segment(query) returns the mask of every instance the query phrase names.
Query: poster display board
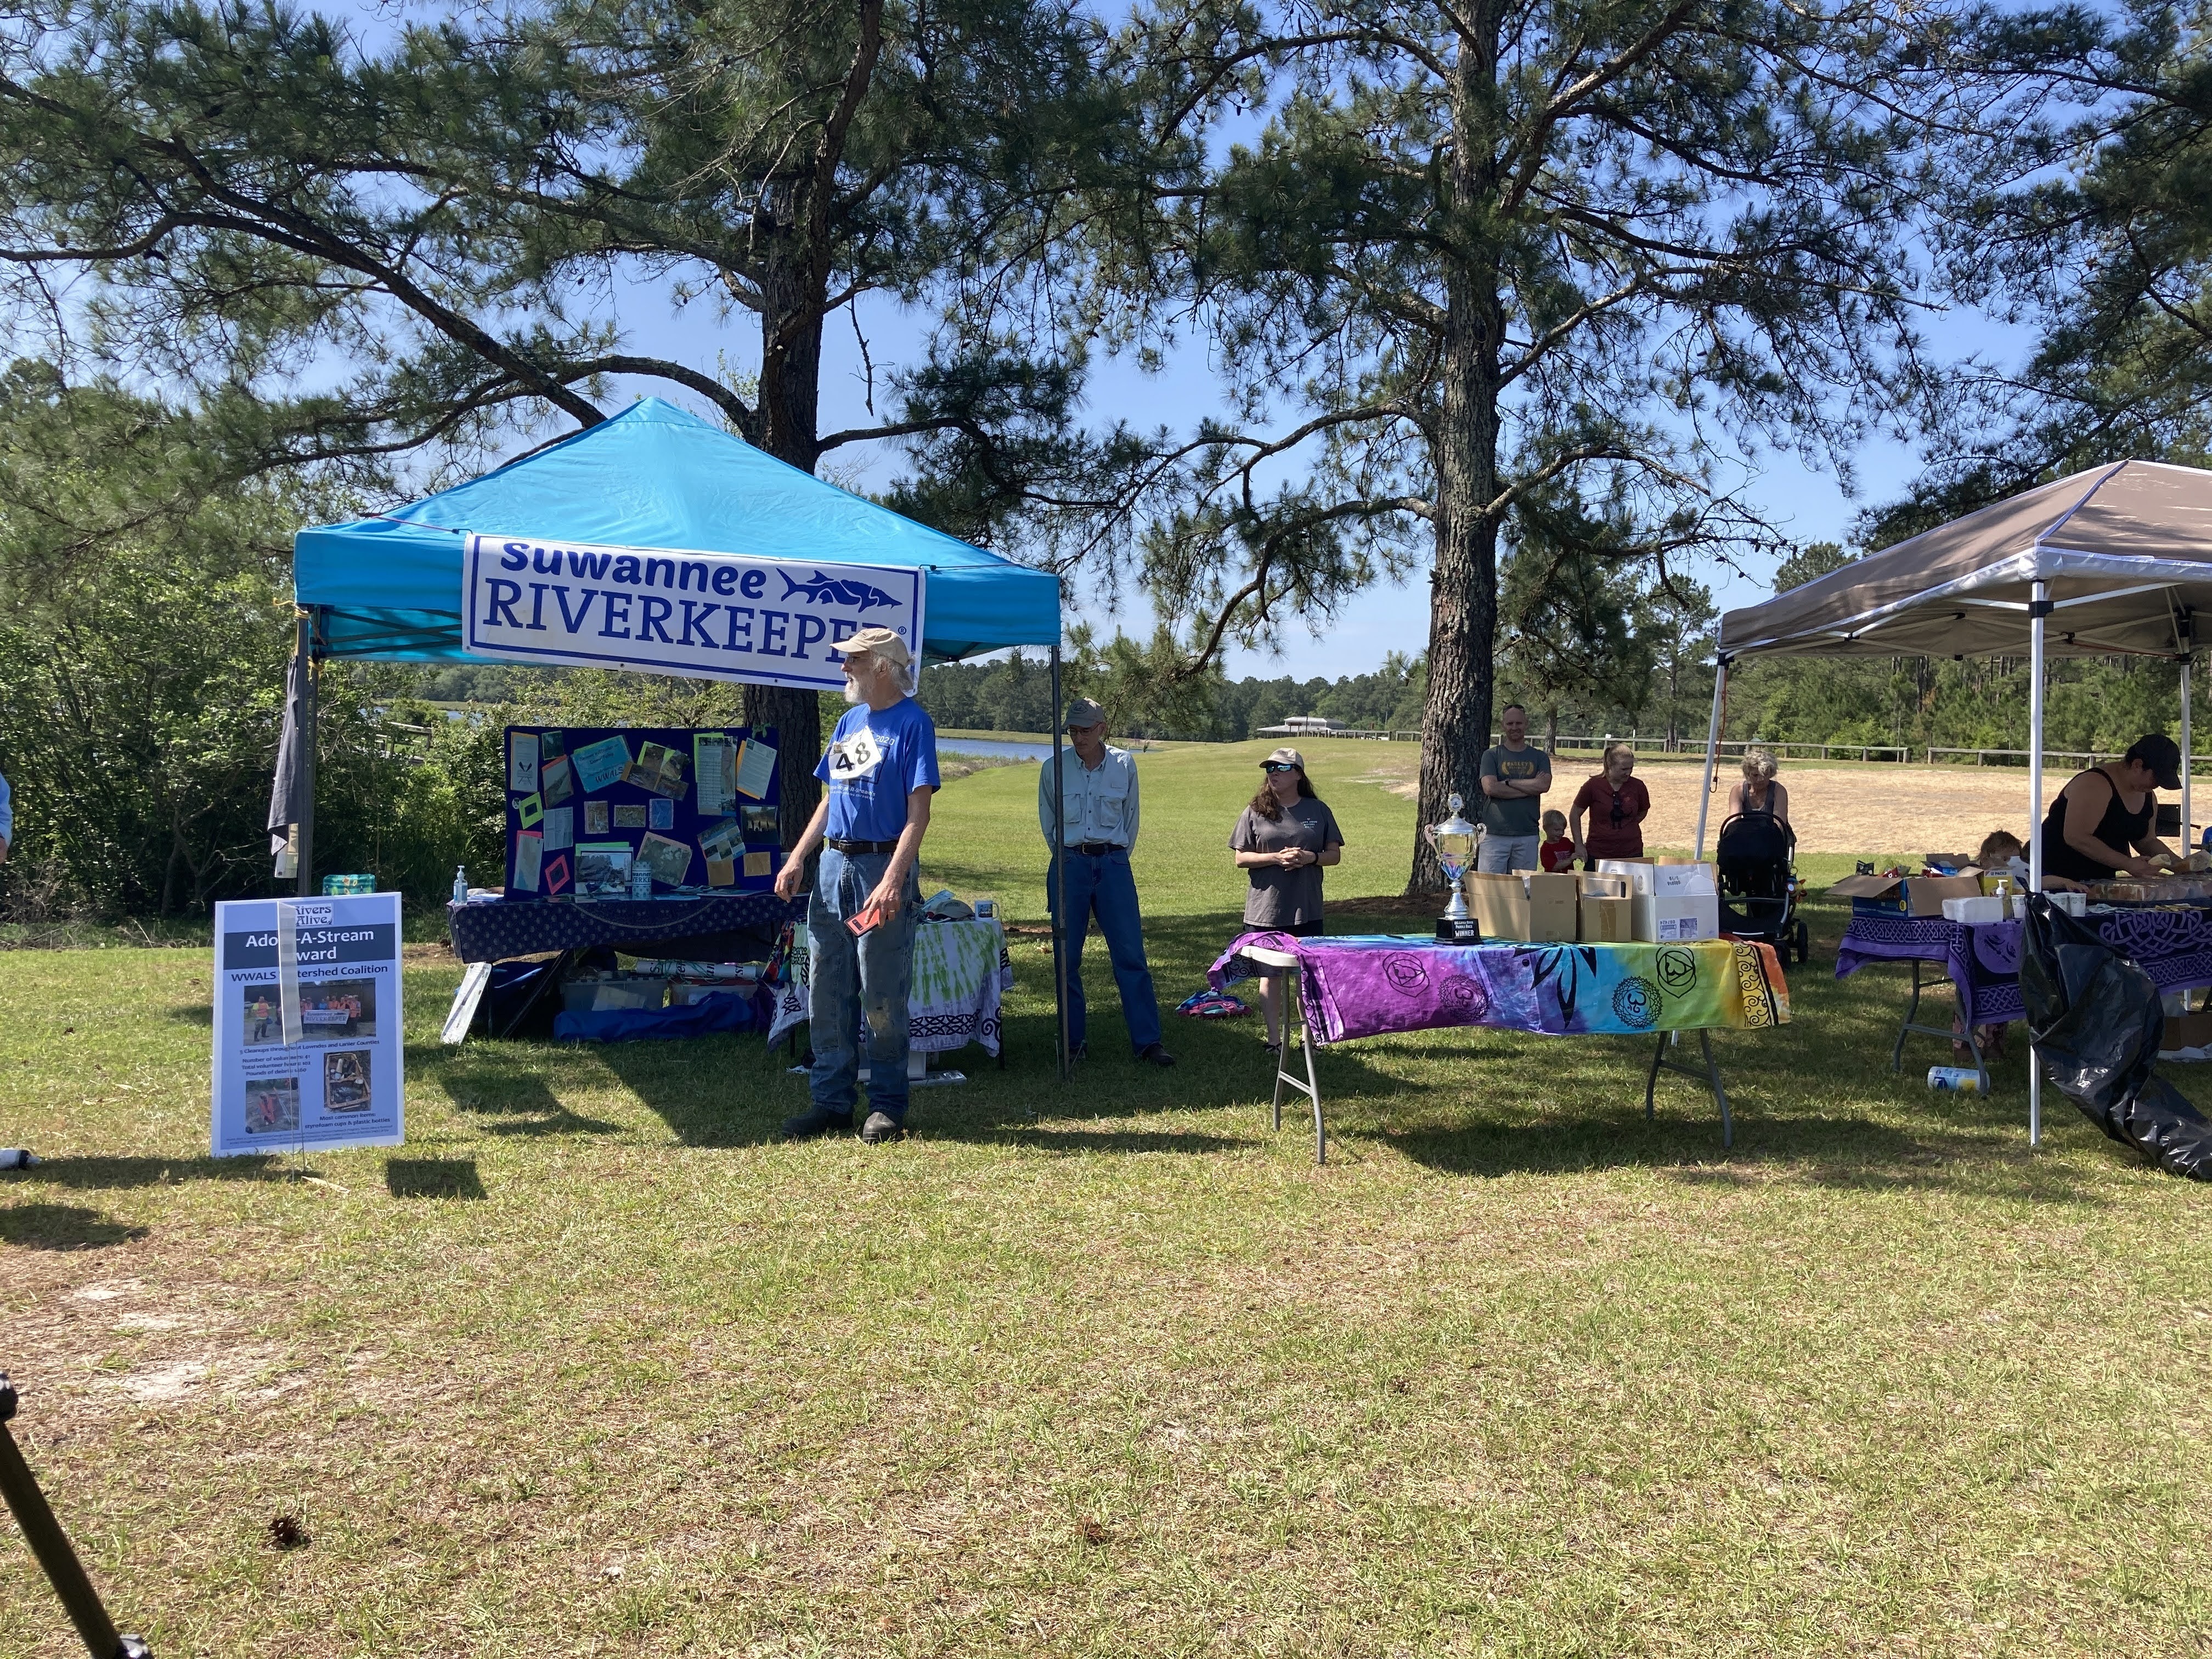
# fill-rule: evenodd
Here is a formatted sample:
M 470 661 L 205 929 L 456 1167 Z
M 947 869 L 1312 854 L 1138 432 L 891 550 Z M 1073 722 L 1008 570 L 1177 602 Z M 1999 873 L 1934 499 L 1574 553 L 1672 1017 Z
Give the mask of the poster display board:
M 468 536 L 462 566 L 463 644 L 471 654 L 520 661 L 641 671 L 822 690 L 841 690 L 843 659 L 830 647 L 866 627 L 888 627 L 919 660 L 924 635 L 925 573 L 919 568 L 769 558 L 477 533 Z
M 400 1145 L 404 1139 L 399 893 L 347 896 L 222 902 L 216 908 L 210 1149 L 215 1156 L 269 1154 L 292 1149 Z
M 775 727 L 705 729 L 510 726 L 505 732 L 507 817 L 505 896 L 511 900 L 629 898 L 641 876 L 654 893 L 737 893 L 770 890 L 782 859 L 779 826 L 781 768 Z

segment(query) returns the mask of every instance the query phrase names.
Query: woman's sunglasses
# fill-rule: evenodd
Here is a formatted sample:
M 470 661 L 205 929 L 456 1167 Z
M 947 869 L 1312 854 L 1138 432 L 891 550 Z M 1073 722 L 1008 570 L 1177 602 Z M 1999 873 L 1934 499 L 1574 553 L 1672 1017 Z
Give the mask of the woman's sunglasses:
M 1291 773 L 1299 769 L 1295 764 L 1285 763 L 1263 763 L 1263 770 L 1270 774 Z

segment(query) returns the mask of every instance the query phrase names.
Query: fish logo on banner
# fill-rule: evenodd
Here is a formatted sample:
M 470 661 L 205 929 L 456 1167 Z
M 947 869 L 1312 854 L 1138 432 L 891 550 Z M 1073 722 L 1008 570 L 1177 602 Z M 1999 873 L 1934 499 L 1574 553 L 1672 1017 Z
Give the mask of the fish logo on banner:
M 843 659 L 831 647 L 866 626 L 889 627 L 919 659 L 924 637 L 926 578 L 921 568 L 848 565 L 477 533 L 467 537 L 462 570 L 463 645 L 470 653 L 508 660 L 635 670 L 823 690 L 842 687 Z

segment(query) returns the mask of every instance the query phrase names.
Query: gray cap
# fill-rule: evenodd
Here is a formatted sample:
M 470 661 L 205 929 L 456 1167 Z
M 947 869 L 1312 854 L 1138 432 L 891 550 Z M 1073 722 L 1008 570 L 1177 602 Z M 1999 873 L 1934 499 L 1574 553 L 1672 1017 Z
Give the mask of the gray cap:
M 1078 698 L 1069 703 L 1062 728 L 1087 727 L 1103 723 L 1107 719 L 1105 710 L 1096 702 L 1088 698 Z

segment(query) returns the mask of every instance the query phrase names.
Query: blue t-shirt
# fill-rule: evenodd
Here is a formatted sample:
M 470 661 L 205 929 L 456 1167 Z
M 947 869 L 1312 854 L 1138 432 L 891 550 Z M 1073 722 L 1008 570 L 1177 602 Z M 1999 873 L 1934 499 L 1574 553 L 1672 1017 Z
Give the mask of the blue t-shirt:
M 850 708 L 842 718 L 814 775 L 830 788 L 826 835 L 840 839 L 892 842 L 901 836 L 908 822 L 908 797 L 915 787 L 940 787 L 933 720 L 912 697 L 904 697 L 879 712 L 861 705 Z

